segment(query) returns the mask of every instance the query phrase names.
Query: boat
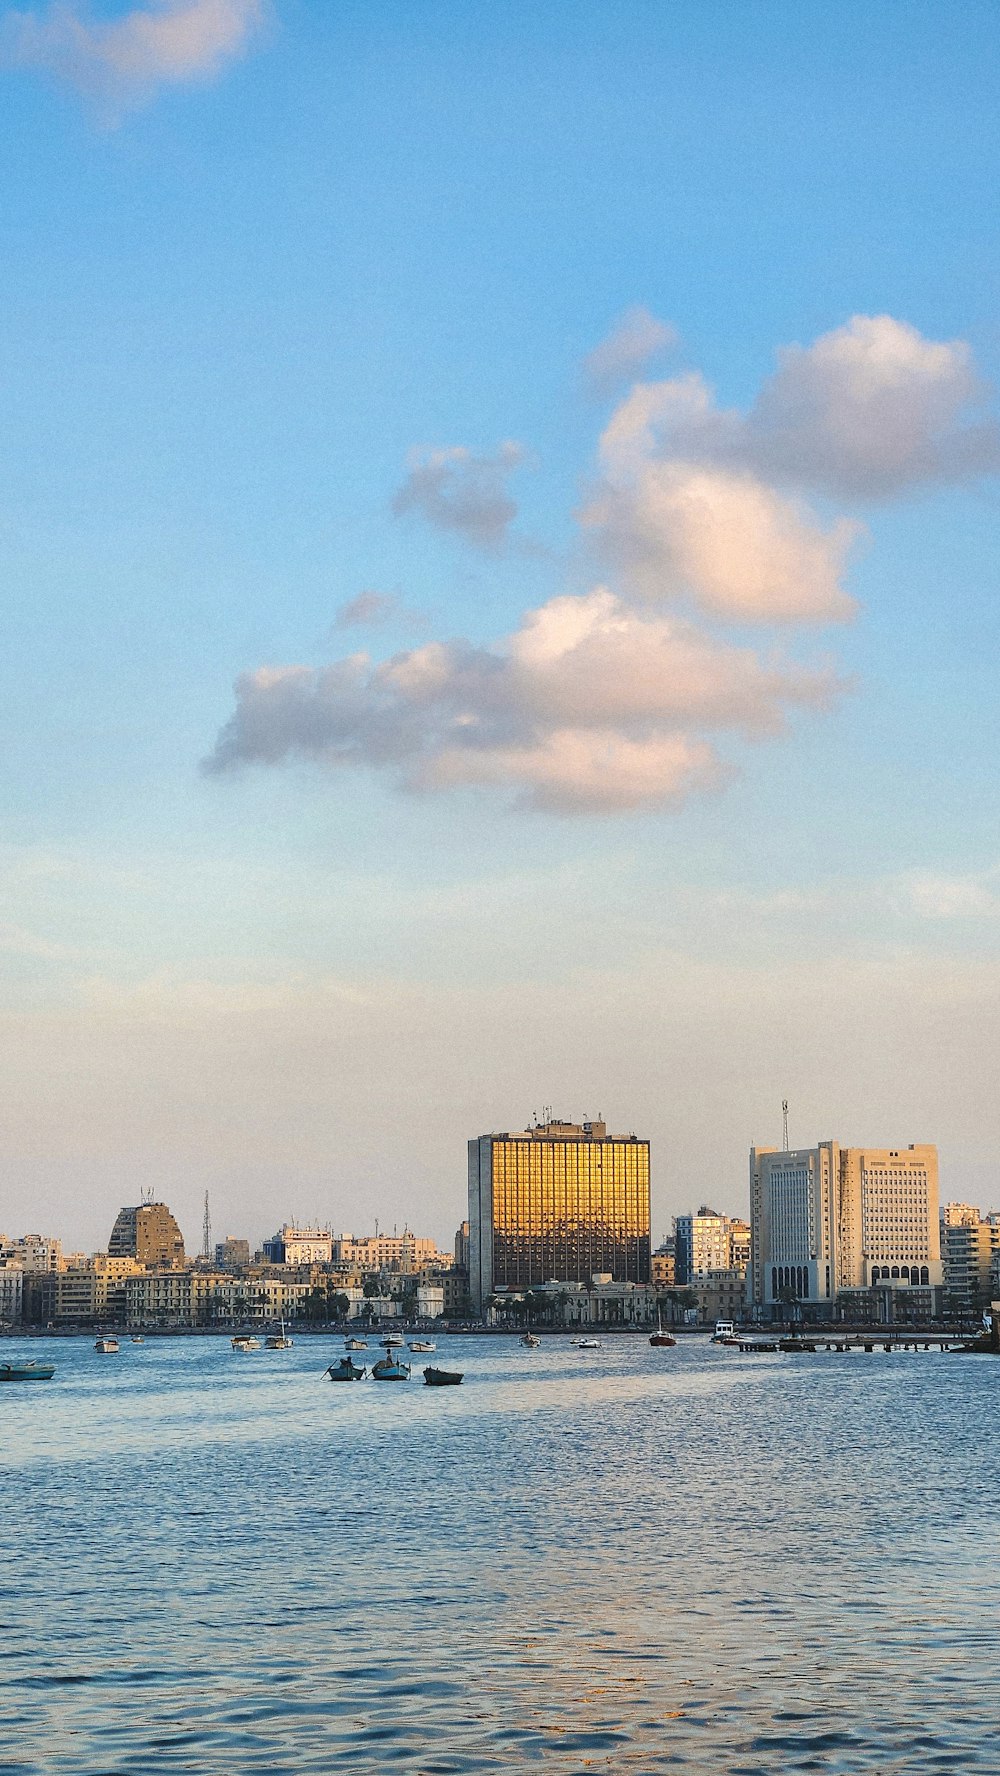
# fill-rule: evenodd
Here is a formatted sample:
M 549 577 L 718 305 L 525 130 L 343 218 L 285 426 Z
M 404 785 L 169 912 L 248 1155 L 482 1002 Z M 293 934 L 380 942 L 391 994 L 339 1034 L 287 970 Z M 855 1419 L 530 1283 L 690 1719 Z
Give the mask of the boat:
M 365 1366 L 355 1365 L 350 1355 L 344 1355 L 324 1373 L 332 1381 L 356 1381 L 362 1379 L 368 1373 Z
M 597 1350 L 603 1348 L 601 1342 L 592 1338 L 582 1338 L 575 1341 L 576 1347 L 581 1350 Z
M 411 1372 L 410 1365 L 402 1363 L 389 1352 L 375 1363 L 372 1370 L 372 1379 L 378 1381 L 409 1380 Z
M 649 1341 L 650 1345 L 656 1347 L 671 1347 L 676 1345 L 676 1338 L 663 1330 L 660 1310 L 658 1308 L 657 1317 L 657 1328 L 655 1333 L 651 1334 Z
M 421 1353 L 432 1353 L 436 1351 L 436 1344 L 432 1341 L 413 1340 L 409 1342 L 408 1347 L 411 1351 Z
M 368 1348 L 366 1340 L 352 1336 L 345 1339 L 345 1350 L 349 1351 L 360 1350 L 365 1350 Z
M 724 1344 L 735 1342 L 735 1327 L 734 1322 L 727 1320 L 717 1320 L 711 1338 L 711 1342 Z
M 270 1350 L 284 1350 L 292 1348 L 294 1341 L 286 1336 L 284 1319 L 282 1314 L 280 1324 L 280 1333 L 268 1335 L 266 1339 L 266 1348 Z
M 37 1363 L 33 1360 L 25 1363 L 0 1363 L 0 1383 L 40 1380 L 50 1380 L 55 1374 L 55 1365 Z
M 131 1344 L 136 1345 L 140 1345 L 144 1344 L 144 1338 L 140 1335 L 133 1335 L 130 1339 Z
M 379 1344 L 387 1351 L 403 1348 L 405 1342 L 402 1336 L 396 1333 L 388 1333 L 379 1339 Z
M 541 1344 L 541 1339 L 531 1332 L 527 1332 L 521 1336 L 519 1341 L 521 1345 L 530 1348 L 538 1348 Z
M 231 1340 L 231 1346 L 234 1350 L 245 1351 L 253 1351 L 261 1349 L 261 1340 L 253 1335 L 243 1334 L 233 1336 Z
M 464 1380 L 463 1373 L 446 1371 L 428 1365 L 423 1371 L 424 1380 L 426 1385 L 438 1387 L 458 1385 Z
M 118 1354 L 120 1349 L 119 1341 L 117 1337 L 111 1336 L 105 1336 L 97 1338 L 94 1348 L 97 1352 L 104 1354 Z

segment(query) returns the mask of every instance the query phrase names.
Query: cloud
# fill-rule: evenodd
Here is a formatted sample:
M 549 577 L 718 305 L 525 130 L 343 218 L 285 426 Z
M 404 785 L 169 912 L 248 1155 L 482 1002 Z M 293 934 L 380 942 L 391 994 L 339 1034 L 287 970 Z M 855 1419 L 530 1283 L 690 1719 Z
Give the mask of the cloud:
M 509 527 L 517 513 L 517 505 L 509 491 L 508 483 L 514 472 L 526 462 L 527 452 L 516 442 L 504 442 L 493 456 L 476 456 L 465 447 L 433 448 L 411 452 L 409 474 L 393 498 L 392 510 L 398 517 L 416 511 L 432 526 L 457 533 L 467 541 L 488 552 L 500 552 L 506 545 Z
M 58 0 L 45 11 L 9 12 L 0 25 L 0 53 L 7 63 L 53 73 L 111 111 L 146 100 L 158 86 L 186 83 L 214 76 L 229 61 L 244 52 L 264 20 L 267 0 L 153 0 L 153 4 L 137 7 L 112 22 L 94 19 L 80 0 Z
M 236 709 L 205 768 L 217 774 L 251 762 L 272 764 L 303 755 L 330 765 L 384 767 L 407 790 L 430 791 L 477 784 L 506 790 L 518 804 L 566 813 L 603 813 L 678 805 L 692 793 L 723 783 L 731 772 L 717 750 L 716 738 L 727 730 L 755 740 L 782 732 L 793 707 L 826 708 L 843 688 L 830 668 L 810 669 L 717 641 L 678 619 L 635 611 L 603 587 L 582 596 L 561 596 L 526 614 L 519 629 L 490 648 L 433 642 L 375 665 L 362 653 L 320 669 L 293 666 L 248 673 L 236 682 Z
M 400 611 L 400 601 L 396 596 L 372 590 L 364 590 L 338 609 L 334 622 L 334 628 L 378 626 L 391 620 Z
M 969 918 L 996 918 L 1000 913 L 1000 870 L 994 869 L 975 874 L 957 875 L 941 875 L 918 873 L 902 878 L 898 884 L 904 906 L 922 918 L 937 920 L 949 920 Z
M 655 356 L 677 345 L 678 336 L 674 328 L 660 321 L 644 306 L 636 305 L 626 311 L 608 336 L 585 358 L 583 366 L 585 378 L 594 392 L 599 394 L 611 391 L 619 384 L 643 370 Z
M 693 462 L 651 462 L 618 485 L 608 481 L 581 514 L 583 525 L 598 535 L 602 551 L 634 594 L 650 600 L 690 598 L 702 611 L 721 619 L 740 622 L 831 622 L 850 618 L 856 607 L 839 583 L 846 556 L 859 528 L 846 518 L 823 530 L 806 511 L 748 472 L 728 471 Z

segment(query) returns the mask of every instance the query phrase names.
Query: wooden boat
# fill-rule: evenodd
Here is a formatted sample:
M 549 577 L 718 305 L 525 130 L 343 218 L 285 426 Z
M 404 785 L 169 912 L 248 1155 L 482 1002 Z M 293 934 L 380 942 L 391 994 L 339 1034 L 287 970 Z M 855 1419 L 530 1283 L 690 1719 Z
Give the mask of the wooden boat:
M 522 1346 L 533 1349 L 541 1346 L 541 1339 L 531 1332 L 527 1332 L 521 1336 L 519 1341 Z
M 120 1349 L 119 1341 L 117 1337 L 111 1336 L 105 1336 L 97 1338 L 94 1348 L 97 1352 L 104 1354 L 118 1354 Z
M 40 1380 L 50 1380 L 55 1374 L 55 1365 L 43 1364 L 30 1361 L 25 1363 L 8 1363 L 0 1364 L 0 1383 Z
M 352 1336 L 345 1339 L 345 1351 L 365 1350 L 368 1348 L 366 1340 Z
M 367 1370 L 365 1366 L 355 1365 L 350 1355 L 343 1355 L 336 1364 L 330 1366 L 324 1375 L 332 1381 L 357 1381 L 365 1377 Z
M 130 1342 L 134 1345 L 140 1345 L 144 1344 L 144 1338 L 140 1335 L 134 1335 L 130 1338 Z
M 446 1371 L 428 1365 L 423 1371 L 424 1380 L 426 1385 L 437 1387 L 459 1385 L 463 1380 L 463 1373 Z
M 656 1347 L 672 1347 L 676 1345 L 676 1338 L 663 1330 L 660 1310 L 657 1314 L 657 1330 L 649 1338 L 650 1345 Z
M 233 1336 L 231 1340 L 231 1346 L 234 1350 L 243 1351 L 255 1351 L 261 1348 L 260 1338 L 247 1334 Z
M 597 1350 L 603 1348 L 601 1341 L 591 1338 L 580 1338 L 580 1339 L 572 1341 L 576 1348 L 583 1350 Z
M 396 1333 L 389 1333 L 380 1338 L 379 1343 L 387 1352 L 395 1349 L 399 1349 L 403 1347 L 405 1342 L 402 1336 Z
M 432 1341 L 413 1340 L 409 1342 L 408 1348 L 413 1352 L 424 1353 L 432 1353 L 436 1351 L 436 1344 Z
M 401 1362 L 388 1351 L 387 1354 L 376 1362 L 372 1370 L 372 1379 L 378 1381 L 409 1380 L 411 1372 L 410 1366 Z

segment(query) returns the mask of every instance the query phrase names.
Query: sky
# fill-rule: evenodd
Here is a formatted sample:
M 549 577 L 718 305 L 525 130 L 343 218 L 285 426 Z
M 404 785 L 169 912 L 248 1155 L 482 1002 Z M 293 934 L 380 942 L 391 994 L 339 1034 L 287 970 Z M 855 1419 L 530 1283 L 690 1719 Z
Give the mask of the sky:
M 0 9 L 0 453 L 2 1024 L 0 1051 L 0 1233 L 55 1232 L 73 1250 L 104 1246 L 118 1206 L 150 1190 L 170 1203 L 195 1249 L 208 1190 L 214 1235 L 264 1236 L 289 1216 L 358 1232 L 406 1223 L 448 1245 L 465 1211 L 466 1139 L 541 1115 L 596 1118 L 651 1138 L 654 1236 L 698 1203 L 744 1211 L 749 1144 L 779 1145 L 785 1097 L 793 1145 L 938 1143 L 943 1197 L 1000 1207 L 1000 847 L 997 824 L 998 490 L 998 16 L 995 5 L 797 0 L 595 0 L 489 8 L 444 0 L 66 0 Z

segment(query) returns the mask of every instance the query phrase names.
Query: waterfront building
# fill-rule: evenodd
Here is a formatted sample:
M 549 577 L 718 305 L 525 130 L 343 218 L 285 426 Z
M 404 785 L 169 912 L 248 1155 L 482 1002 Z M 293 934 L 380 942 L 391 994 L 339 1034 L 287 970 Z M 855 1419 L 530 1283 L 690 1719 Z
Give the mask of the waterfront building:
M 826 1307 L 831 1314 L 838 1294 L 882 1285 L 896 1289 L 924 1289 L 927 1312 L 932 1311 L 934 1291 L 941 1285 L 937 1150 L 930 1144 L 897 1149 L 848 1148 L 829 1140 L 812 1149 L 789 1151 L 753 1149 L 750 1156 L 751 1301 L 767 1315 L 777 1304 L 807 1303 Z
M 651 1278 L 655 1287 L 660 1290 L 674 1287 L 676 1280 L 676 1261 L 673 1247 L 674 1243 L 671 1238 L 669 1245 L 671 1249 L 667 1250 L 662 1247 L 651 1255 Z
M 418 1283 L 415 1299 L 416 1313 L 417 1317 L 423 1319 L 432 1319 L 443 1318 L 445 1311 L 445 1301 L 444 1290 L 439 1284 L 429 1283 Z
M 469 1264 L 469 1243 L 470 1225 L 468 1220 L 464 1220 L 456 1231 L 454 1238 L 454 1268 L 468 1272 Z
M 7 1260 L 20 1266 L 25 1275 L 53 1274 L 61 1268 L 63 1261 L 62 1245 L 59 1240 L 35 1234 L 28 1234 L 16 1239 L 0 1237 L 0 1261 Z
M 675 1263 L 675 1280 L 678 1286 L 688 1286 L 695 1278 L 713 1271 L 731 1269 L 731 1221 L 729 1217 L 703 1204 L 695 1214 L 683 1215 L 674 1219 Z
M 470 1293 L 475 1311 L 482 1312 L 490 1296 L 499 1288 L 519 1291 L 552 1281 L 583 1283 L 595 1273 L 606 1273 L 615 1281 L 646 1285 L 650 1280 L 650 1185 L 649 1142 L 634 1135 L 609 1137 L 604 1121 L 577 1124 L 552 1120 L 519 1133 L 486 1134 L 468 1142 Z
M 265 1261 L 276 1265 L 332 1262 L 334 1239 L 332 1233 L 327 1229 L 312 1227 L 299 1228 L 293 1223 L 285 1223 L 272 1238 L 263 1242 L 262 1255 Z
M 144 1267 L 133 1257 L 98 1253 L 81 1262 L 66 1265 L 54 1278 L 51 1318 L 56 1324 L 85 1324 L 123 1322 L 126 1312 L 126 1285 L 129 1277 L 144 1274 Z
M 183 1238 L 177 1223 L 169 1208 L 164 1203 L 144 1203 L 138 1206 L 124 1207 L 119 1211 L 108 1245 L 108 1256 L 114 1258 L 131 1257 L 141 1264 L 153 1268 L 183 1268 L 186 1262 Z
M 532 1290 L 535 1297 L 550 1302 L 552 1318 L 570 1327 L 650 1326 L 656 1317 L 655 1291 L 651 1285 L 616 1281 L 606 1273 L 597 1273 L 584 1283 L 551 1281 Z M 499 1298 L 501 1310 L 504 1297 L 500 1294 Z
M 941 1240 L 944 1286 L 947 1306 L 952 1309 L 982 1309 L 992 1298 L 991 1272 L 1000 1254 L 1000 1217 L 981 1218 L 977 1209 L 974 1222 L 965 1214 L 961 1220 L 949 1216 L 948 1211 L 960 1206 L 949 1204 L 942 1213 Z M 960 1205 L 965 1211 L 969 1205 Z
M 697 1316 L 699 1324 L 713 1326 L 717 1320 L 727 1320 L 738 1324 L 743 1317 L 746 1304 L 746 1270 L 729 1268 L 709 1271 L 695 1276 L 689 1285 L 697 1300 Z
M 374 1275 L 386 1270 L 412 1276 L 424 1266 L 443 1263 L 445 1255 L 440 1253 L 434 1240 L 415 1236 L 407 1226 L 402 1233 L 389 1235 L 377 1233 L 369 1236 L 342 1235 L 334 1241 L 333 1262 L 343 1265 L 351 1265 L 363 1274 Z
M 23 1305 L 24 1270 L 21 1265 L 10 1260 L 0 1258 L 0 1326 L 11 1326 L 19 1324 L 22 1317 Z
M 249 1265 L 251 1257 L 249 1242 L 245 1239 L 227 1236 L 225 1240 L 215 1246 L 215 1262 L 217 1267 L 225 1269 L 235 1269 Z

